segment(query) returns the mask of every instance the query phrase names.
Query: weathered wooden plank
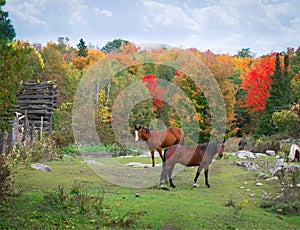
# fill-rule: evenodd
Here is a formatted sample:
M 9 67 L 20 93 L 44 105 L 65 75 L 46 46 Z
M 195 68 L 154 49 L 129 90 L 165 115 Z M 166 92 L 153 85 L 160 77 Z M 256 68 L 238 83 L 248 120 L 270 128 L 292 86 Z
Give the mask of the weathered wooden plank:
M 18 96 L 18 100 L 31 99 L 47 99 L 54 100 L 55 98 L 55 96 L 54 95 L 42 94 L 30 94 L 32 95 L 25 94 L 21 94 Z
M 35 125 L 33 126 L 39 127 L 41 123 L 41 121 L 39 120 L 35 120 L 37 121 L 29 121 L 30 126 L 31 125 Z M 43 121 L 43 126 L 45 127 L 49 126 L 50 122 L 48 121 Z
M 31 121 L 39 121 L 40 120 L 42 116 L 30 116 L 28 114 L 28 119 Z M 51 117 L 49 116 L 43 116 L 44 117 L 44 121 L 50 121 Z
M 48 95 L 52 95 L 54 96 L 56 95 L 57 97 L 57 92 L 52 90 L 39 90 L 41 91 L 33 90 L 24 90 L 22 91 L 17 91 L 16 94 L 17 96 L 22 95 L 46 95 L 44 94 Z
M 40 104 L 53 105 L 53 101 L 51 100 L 18 100 L 17 99 L 16 104 Z
M 35 89 L 46 89 L 50 88 L 48 89 L 53 89 L 57 88 L 57 85 L 50 84 L 46 84 L 40 83 L 42 84 L 25 85 L 23 83 L 22 88 L 25 89 L 32 89 L 30 90 Z

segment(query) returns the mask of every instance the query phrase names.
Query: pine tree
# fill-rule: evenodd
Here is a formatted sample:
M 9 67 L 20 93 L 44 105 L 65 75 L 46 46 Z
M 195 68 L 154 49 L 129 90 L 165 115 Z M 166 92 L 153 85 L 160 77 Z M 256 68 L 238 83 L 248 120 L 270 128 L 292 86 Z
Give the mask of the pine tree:
M 78 51 L 76 52 L 77 56 L 87 57 L 88 56 L 88 52 L 87 47 L 85 44 L 84 39 L 83 41 L 82 37 L 77 45 Z
M 281 65 L 279 53 L 276 54 L 275 68 L 274 73 L 271 77 L 272 81 L 270 92 L 270 97 L 266 99 L 266 106 L 265 108 L 266 112 L 262 117 L 259 123 L 259 127 L 258 132 L 259 134 L 270 135 L 276 133 L 277 129 L 272 122 L 272 114 L 287 108 L 290 107 L 291 102 L 290 91 L 290 79 L 288 71 L 289 65 L 289 60 L 288 55 L 285 55 L 284 60 L 284 69 L 281 68 Z

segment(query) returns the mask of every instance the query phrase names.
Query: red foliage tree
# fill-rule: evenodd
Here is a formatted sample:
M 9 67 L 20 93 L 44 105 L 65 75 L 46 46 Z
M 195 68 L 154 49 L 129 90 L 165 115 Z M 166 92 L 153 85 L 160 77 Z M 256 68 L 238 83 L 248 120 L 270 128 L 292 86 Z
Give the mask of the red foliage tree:
M 164 88 L 159 87 L 158 84 L 157 79 L 155 75 L 147 75 L 142 78 L 142 82 L 146 83 L 146 86 L 150 92 L 150 94 L 153 99 L 153 107 L 155 112 L 163 106 L 162 100 L 162 96 L 164 92 Z
M 270 88 L 272 81 L 270 77 L 274 72 L 275 66 L 275 56 L 271 55 L 270 56 L 266 56 L 258 59 L 243 73 L 242 78 L 242 88 L 248 92 L 245 99 L 245 103 L 247 107 L 254 111 L 265 111 L 265 99 L 270 96 Z

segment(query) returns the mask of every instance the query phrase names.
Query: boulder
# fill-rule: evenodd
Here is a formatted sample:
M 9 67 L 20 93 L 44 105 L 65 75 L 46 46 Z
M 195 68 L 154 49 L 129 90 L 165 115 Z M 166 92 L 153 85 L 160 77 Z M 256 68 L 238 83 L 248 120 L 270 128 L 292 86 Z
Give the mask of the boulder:
M 250 151 L 242 150 L 238 151 L 237 151 L 235 155 L 237 155 L 238 158 L 243 159 L 254 159 L 258 158 Z
M 259 166 L 258 166 L 251 162 L 245 161 L 235 161 L 237 162 L 233 162 L 233 164 L 244 167 L 248 170 L 250 171 L 254 171 L 259 169 Z
M 266 154 L 270 156 L 275 156 L 276 154 L 274 150 L 266 150 Z
M 47 165 L 46 165 L 39 163 L 35 163 L 37 164 L 33 164 L 32 163 L 31 168 L 39 170 L 46 172 L 48 172 L 52 171 L 50 167 Z

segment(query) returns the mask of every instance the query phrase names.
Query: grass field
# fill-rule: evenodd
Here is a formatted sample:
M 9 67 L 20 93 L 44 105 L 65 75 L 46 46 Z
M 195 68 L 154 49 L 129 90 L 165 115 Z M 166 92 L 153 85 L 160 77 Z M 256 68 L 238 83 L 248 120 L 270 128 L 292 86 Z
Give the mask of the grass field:
M 201 173 L 199 180 L 200 187 L 192 188 L 192 182 L 197 168 L 184 168 L 177 174 L 173 176 L 177 189 L 162 190 L 158 185 L 149 187 L 133 188 L 116 185 L 105 180 L 91 169 L 88 165 L 82 163 L 83 159 L 79 157 L 67 156 L 63 160 L 44 162 L 51 167 L 52 172 L 44 172 L 32 169 L 27 165 L 18 165 L 14 186 L 17 191 L 21 191 L 19 195 L 3 201 L 0 205 L 0 229 L 299 229 L 300 223 L 300 215 L 287 216 L 268 211 L 260 207 L 262 200 L 261 196 L 265 193 L 277 194 L 281 188 L 278 180 L 265 181 L 257 179 L 257 171 L 248 171 L 232 164 L 235 159 L 231 158 L 214 161 L 210 169 L 209 177 L 211 188 L 206 188 L 204 184 L 204 177 Z M 150 158 L 110 158 L 121 165 L 132 162 L 150 163 Z M 257 186 L 256 182 L 262 182 L 263 186 Z M 125 181 L 128 175 L 121 176 Z M 155 162 L 162 163 L 158 157 Z M 151 168 L 147 168 L 140 171 L 151 170 Z M 139 169 L 135 169 L 138 174 Z

